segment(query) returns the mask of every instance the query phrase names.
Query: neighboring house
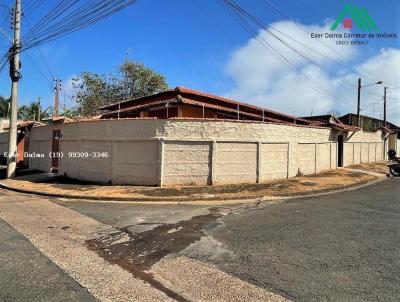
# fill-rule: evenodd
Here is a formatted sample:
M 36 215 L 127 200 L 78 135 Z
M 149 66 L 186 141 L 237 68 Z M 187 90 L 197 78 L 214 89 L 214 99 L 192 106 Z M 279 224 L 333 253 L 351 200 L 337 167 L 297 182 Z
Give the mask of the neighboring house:
M 39 154 L 54 154 L 52 158 L 34 157 L 30 159 L 30 167 L 42 171 L 54 171 L 72 178 L 95 182 L 115 184 L 171 186 L 176 185 L 211 185 L 245 183 L 255 183 L 316 173 L 354 164 L 383 160 L 386 145 L 384 128 L 370 133 L 355 126 L 347 125 L 335 117 L 330 116 L 320 120 L 297 117 L 191 89 L 178 87 L 161 93 L 124 102 L 102 108 L 101 120 L 89 119 L 66 123 L 57 123 L 54 119 L 50 125 L 32 128 L 30 135 L 30 151 Z
M 29 167 L 29 158 L 25 157 L 25 152 L 30 152 L 30 132 L 33 127 L 41 126 L 45 125 L 36 121 L 18 121 L 17 128 L 18 129 L 17 136 L 17 152 L 18 156 L 17 161 L 17 165 L 21 167 Z M 0 124 L 1 124 L 0 138 L 0 163 L 5 165 L 7 161 L 4 154 L 8 152 L 9 120 L 2 120 Z
M 386 123 L 382 120 L 366 116 L 360 115 L 360 119 L 363 130 L 370 132 L 376 131 L 379 129 L 383 129 L 387 134 L 388 138 L 388 150 L 392 149 L 397 151 L 399 154 L 400 150 L 400 127 L 392 123 L 387 121 Z M 341 121 L 350 125 L 356 125 L 358 121 L 357 114 L 348 114 L 340 118 Z
M 63 116 L 52 116 L 54 117 L 45 118 L 41 120 L 48 125 L 62 124 L 65 123 L 73 122 L 74 120 L 70 118 Z
M 361 128 L 359 127 L 344 123 L 339 119 L 333 115 L 322 115 L 318 116 L 315 116 L 303 117 L 303 119 L 313 122 L 314 125 L 326 126 L 339 131 L 351 131 L 356 132 L 361 130 Z
M 364 132 L 368 132 L 373 133 L 380 130 L 383 132 L 383 139 L 385 143 L 385 157 L 388 150 L 392 149 L 398 152 L 400 151 L 400 127 L 392 123 L 383 121 L 383 120 L 361 115 L 360 117 L 361 127 Z M 332 123 L 338 123 L 347 125 L 347 127 L 357 127 L 358 121 L 358 115 L 350 113 L 340 117 L 336 117 L 332 115 L 325 115 L 304 117 L 302 118 L 312 121 L 316 121 L 328 125 L 332 125 Z
M 103 112 L 101 119 L 130 118 L 203 118 L 233 120 L 250 120 L 290 124 L 309 125 L 309 122 L 301 118 L 285 114 L 248 104 L 239 102 L 226 98 L 199 91 L 181 87 L 176 88 L 152 95 L 119 103 L 101 108 Z
M 360 115 L 360 118 L 361 126 L 365 132 L 366 131 L 372 132 L 381 129 L 381 127 L 385 127 L 391 130 L 398 131 L 400 131 L 400 127 L 392 123 L 387 121 L 385 126 L 385 122 L 382 120 L 366 116 Z M 338 118 L 345 124 L 357 126 L 358 122 L 358 116 L 355 114 L 350 113 Z

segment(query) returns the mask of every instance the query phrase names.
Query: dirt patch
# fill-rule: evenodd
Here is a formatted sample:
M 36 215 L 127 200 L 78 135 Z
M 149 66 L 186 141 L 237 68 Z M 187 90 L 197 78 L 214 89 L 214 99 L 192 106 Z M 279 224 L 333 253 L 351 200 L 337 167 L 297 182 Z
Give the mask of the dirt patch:
M 38 183 L 16 179 L 10 180 L 1 180 L 2 184 L 9 188 L 29 193 L 43 194 L 53 196 L 71 198 L 84 198 L 104 200 L 145 201 L 185 201 L 208 200 L 228 200 L 251 199 L 269 197 L 280 197 L 306 194 L 336 190 L 367 183 L 378 178 L 378 176 L 345 169 L 339 169 L 321 172 L 317 174 L 280 180 L 276 180 L 257 184 L 243 184 L 207 186 L 165 187 L 161 188 L 151 187 L 121 186 L 107 186 L 51 183 Z M 383 163 L 362 165 L 358 168 L 376 169 L 382 171 L 387 168 Z
M 319 184 L 312 182 L 301 182 L 300 184 L 304 186 L 316 186 Z
M 361 164 L 351 166 L 348 168 L 355 169 L 359 169 L 373 172 L 378 173 L 387 174 L 389 171 L 388 167 L 386 162 L 381 162 L 377 163 Z
M 204 229 L 209 225 L 215 223 L 223 215 L 220 211 L 221 209 L 214 208 L 210 210 L 210 214 L 193 217 L 189 220 L 182 221 L 175 224 L 163 224 L 158 226 L 151 230 L 135 234 L 131 234 L 126 227 L 118 232 L 87 241 L 86 242 L 87 247 L 98 254 L 103 258 L 110 263 L 115 264 L 130 272 L 136 277 L 140 278 L 177 301 L 187 301 L 185 298 L 170 290 L 154 279 L 153 275 L 148 272 L 152 266 L 166 256 L 172 253 L 177 253 L 183 250 L 191 244 L 201 239 L 204 235 Z
M 49 178 L 42 181 L 41 182 L 43 183 L 60 184 L 69 185 L 67 184 L 74 185 L 108 185 L 106 184 L 105 184 L 94 182 L 79 180 L 75 179 L 60 175 L 56 176 L 58 177 Z

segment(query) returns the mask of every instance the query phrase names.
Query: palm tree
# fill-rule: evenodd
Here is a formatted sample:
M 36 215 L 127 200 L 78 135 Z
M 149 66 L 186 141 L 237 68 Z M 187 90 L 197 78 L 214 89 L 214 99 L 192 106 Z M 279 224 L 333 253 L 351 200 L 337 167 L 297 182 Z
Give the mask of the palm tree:
M 44 111 L 42 109 L 40 101 L 36 102 L 32 102 L 28 105 L 24 105 L 19 108 L 18 111 L 18 119 L 21 120 L 39 121 L 49 116 L 48 112 Z

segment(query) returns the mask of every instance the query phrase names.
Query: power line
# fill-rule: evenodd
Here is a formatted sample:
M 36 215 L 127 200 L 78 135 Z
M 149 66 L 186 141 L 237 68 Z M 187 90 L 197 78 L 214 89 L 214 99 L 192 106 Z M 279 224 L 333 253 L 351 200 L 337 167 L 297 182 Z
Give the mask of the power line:
M 39 54 L 48 72 L 51 76 L 51 78 L 50 82 L 52 83 L 52 82 L 55 78 L 54 74 L 50 68 L 48 63 L 44 55 L 40 46 L 38 44 L 37 49 Z M 27 16 L 25 15 L 23 15 L 28 24 L 30 28 L 32 28 L 31 24 Z
M 135 3 L 137 0 L 60 0 L 35 24 L 22 37 L 22 45 L 20 52 L 26 51 L 31 48 L 39 46 L 89 26 L 127 7 Z M 28 11 L 32 12 L 45 2 L 45 0 L 41 1 L 33 0 L 28 7 Z M 0 71 L 4 69 L 6 60 L 2 56 L 0 63 Z
M 341 97 L 331 91 L 325 87 L 320 83 L 314 80 L 300 71 L 282 54 L 275 48 L 266 40 L 258 34 L 246 20 L 245 17 L 249 15 L 249 14 L 233 1 L 229 0 L 222 0 L 223 4 L 228 7 L 233 14 L 236 21 L 253 37 L 262 45 L 273 51 L 276 56 L 293 70 L 297 76 L 313 89 L 313 90 L 326 97 L 331 101 L 339 101 L 347 104 L 353 107 L 356 106 L 352 103 L 347 101 Z
M 62 0 L 28 32 L 23 37 L 26 50 L 34 45 L 43 44 L 88 26 L 122 9 L 123 9 L 136 2 L 136 0 L 88 0 L 84 1 L 72 0 Z
M 375 82 L 379 81 L 373 78 L 373 77 L 366 73 L 362 73 L 351 67 L 348 67 L 343 64 L 342 63 L 330 58 L 329 60 L 341 66 L 347 70 L 369 79 Z M 266 0 L 262 0 L 262 2 L 270 7 L 277 12 L 282 16 L 294 22 L 296 22 L 295 20 L 276 6 L 270 2 Z M 337 52 L 327 44 L 322 41 L 318 38 L 316 40 L 330 50 L 337 56 Z M 308 34 L 310 34 L 310 33 L 303 29 L 302 30 Z

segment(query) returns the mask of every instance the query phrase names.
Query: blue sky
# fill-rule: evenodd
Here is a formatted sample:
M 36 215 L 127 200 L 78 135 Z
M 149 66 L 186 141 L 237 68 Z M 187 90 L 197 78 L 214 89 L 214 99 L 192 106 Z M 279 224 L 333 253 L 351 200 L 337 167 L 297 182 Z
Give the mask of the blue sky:
M 108 73 L 124 60 L 125 50 L 132 49 L 131 59 L 142 62 L 166 76 L 171 87 L 181 85 L 218 94 L 236 96 L 234 92 L 238 81 L 227 71 L 232 63 L 232 56 L 249 42 L 250 36 L 235 21 L 225 8 L 215 0 L 139 0 L 136 4 L 88 28 L 41 47 L 51 70 L 57 77 L 65 81 L 83 71 L 91 71 L 99 73 Z M 326 19 L 335 19 L 345 3 L 359 4 L 366 7 L 382 32 L 394 32 L 400 34 L 399 14 L 400 5 L 398 0 L 341 1 L 325 0 L 281 1 L 269 0 L 302 25 L 323 25 Z M 47 77 L 51 77 L 35 48 L 22 55 L 23 75 L 20 104 L 27 103 L 41 96 L 46 106 L 52 104 L 50 84 L 31 62 L 33 59 Z M 383 40 L 372 42 L 369 46 L 363 47 L 353 56 L 345 62 L 349 65 L 357 65 L 379 53 L 382 48 L 400 48 L 399 39 L 395 40 Z M 262 0 L 237 1 L 245 7 L 255 13 L 265 21 L 271 23 L 282 21 L 283 17 L 264 4 Z M 7 69 L 0 75 L 0 94 L 9 96 L 9 84 Z M 35 16 L 28 16 L 31 23 L 35 23 Z M 6 44 L 5 40 L 1 37 L 1 44 Z M 37 13 L 44 13 L 46 7 Z M 67 105 L 71 103 L 67 97 Z M 5 4 L 13 3 L 9 0 Z M 4 20 L 4 11 L 1 16 Z M 266 49 L 265 56 L 269 55 Z

